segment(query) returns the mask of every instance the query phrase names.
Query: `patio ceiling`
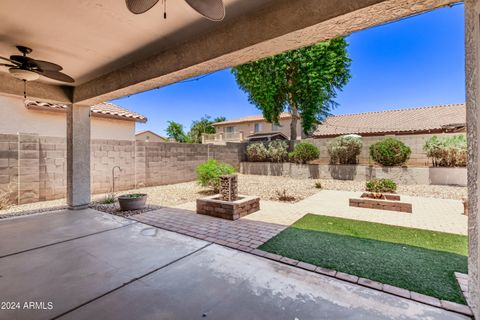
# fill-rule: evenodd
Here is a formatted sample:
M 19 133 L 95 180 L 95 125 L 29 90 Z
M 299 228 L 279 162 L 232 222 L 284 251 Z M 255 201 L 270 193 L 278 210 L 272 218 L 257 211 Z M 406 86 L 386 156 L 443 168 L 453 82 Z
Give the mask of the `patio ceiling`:
M 186 5 L 184 1 L 167 1 L 168 18 L 164 20 L 161 4 L 144 14 L 136 15 L 129 13 L 123 0 L 41 1 L 15 0 L 2 0 L 0 4 L 0 56 L 16 54 L 15 45 L 21 44 L 33 48 L 32 57 L 54 62 L 63 66 L 65 72 L 77 80 L 72 86 L 44 79 L 29 83 L 28 90 L 29 97 L 56 102 L 76 102 L 89 105 L 161 86 L 193 76 L 225 68 L 348 33 L 382 23 L 449 4 L 453 0 L 357 0 L 257 0 L 253 1 L 237 0 L 225 0 L 227 17 L 223 22 L 215 23 L 202 18 Z M 6 69 L 0 70 L 0 92 L 19 95 L 23 94 L 23 83 L 10 77 Z

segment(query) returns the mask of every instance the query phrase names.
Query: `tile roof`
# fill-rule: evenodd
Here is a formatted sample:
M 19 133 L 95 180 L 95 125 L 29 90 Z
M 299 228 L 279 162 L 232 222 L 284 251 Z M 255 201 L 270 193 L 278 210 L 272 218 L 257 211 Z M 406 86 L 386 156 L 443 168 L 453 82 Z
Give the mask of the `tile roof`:
M 213 124 L 215 126 L 225 125 L 229 124 L 246 123 L 252 122 L 265 121 L 263 115 L 256 115 L 252 116 L 248 116 L 240 118 L 228 120 L 222 122 L 218 122 Z M 284 113 L 281 113 L 279 118 L 282 119 L 287 119 L 291 118 L 291 117 L 290 113 L 286 112 L 282 112 Z
M 466 122 L 466 111 L 465 104 L 450 104 L 444 105 L 374 112 L 333 116 L 328 117 L 323 123 L 318 125 L 312 136 L 317 137 L 330 136 L 334 136 L 346 134 L 368 134 L 409 133 L 435 131 L 440 131 L 457 128 L 464 129 Z
M 111 103 L 105 102 L 91 106 L 91 112 L 93 116 L 114 118 L 118 119 L 134 121 L 139 122 L 146 122 L 147 118 L 140 114 L 133 112 Z M 67 106 L 62 104 L 51 104 L 53 103 L 35 101 L 27 100 L 24 105 L 29 109 L 41 110 L 52 111 L 66 111 Z

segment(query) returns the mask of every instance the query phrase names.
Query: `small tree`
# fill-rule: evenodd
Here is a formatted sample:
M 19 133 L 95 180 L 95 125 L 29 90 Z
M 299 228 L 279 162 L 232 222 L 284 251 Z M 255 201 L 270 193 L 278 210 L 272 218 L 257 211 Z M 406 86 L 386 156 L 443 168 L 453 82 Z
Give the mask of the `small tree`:
M 300 117 L 304 133 L 312 132 L 318 121 L 328 116 L 331 109 L 336 106 L 335 99 L 338 91 L 344 87 L 350 78 L 349 70 L 350 62 L 346 48 L 348 43 L 342 38 L 337 38 L 310 46 L 294 50 L 232 68 L 233 73 L 240 88 L 249 94 L 249 101 L 262 111 L 264 118 L 269 122 L 278 124 L 280 113 L 287 109 L 292 116 L 290 140 L 297 140 L 297 122 Z
M 197 120 L 193 121 L 190 130 L 188 134 L 189 138 L 189 142 L 194 143 L 202 143 L 202 134 L 214 134 L 216 131 L 213 125 L 214 123 L 219 122 L 225 121 L 227 119 L 224 117 L 218 117 L 212 120 L 210 116 L 206 115 Z
M 454 136 L 444 136 L 440 137 L 434 136 L 426 140 L 423 148 L 427 156 L 432 159 L 433 166 L 451 167 L 462 166 L 466 166 L 467 158 L 467 143 L 465 135 L 456 135 Z
M 308 143 L 300 143 L 296 145 L 295 146 L 293 152 L 289 153 L 289 159 L 293 162 L 301 164 L 304 164 L 308 162 L 319 158 L 320 153 L 319 149 L 315 145 Z
M 200 185 L 206 187 L 210 187 L 216 192 L 218 192 L 220 187 L 220 177 L 223 175 L 231 174 L 236 171 L 234 167 L 230 165 L 225 163 L 219 162 L 213 159 L 208 160 L 208 161 L 197 166 L 196 170 L 197 172 L 197 180 Z
M 373 160 L 378 163 L 384 166 L 396 166 L 404 164 L 409 158 L 411 153 L 411 149 L 398 139 L 391 138 L 387 138 L 370 146 L 370 155 Z
M 330 156 L 330 164 L 354 164 L 358 163 L 357 158 L 361 151 L 363 144 L 360 136 L 354 135 L 344 135 L 336 138 L 328 144 L 328 152 Z
M 252 143 L 247 146 L 246 150 L 247 160 L 253 162 L 260 162 L 267 161 L 268 159 L 268 151 L 264 144 L 262 143 Z
M 183 126 L 182 124 L 172 121 L 168 121 L 168 126 L 166 130 L 167 136 L 170 138 L 172 138 L 177 142 L 183 143 L 187 141 L 187 136 L 184 131 Z

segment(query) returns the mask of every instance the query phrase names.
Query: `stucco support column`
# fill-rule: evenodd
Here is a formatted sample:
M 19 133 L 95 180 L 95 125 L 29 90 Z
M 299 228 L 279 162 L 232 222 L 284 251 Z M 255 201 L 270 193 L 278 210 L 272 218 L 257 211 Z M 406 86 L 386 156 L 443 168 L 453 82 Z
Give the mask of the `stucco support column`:
M 469 210 L 468 215 L 469 253 L 468 269 L 469 277 L 469 303 L 472 308 L 476 319 L 480 319 L 480 278 L 479 243 L 479 233 L 480 217 L 479 212 L 480 206 L 480 190 L 479 186 L 480 172 L 480 152 L 478 140 L 480 137 L 480 29 L 480 0 L 465 0 L 465 38 L 466 60 L 466 94 L 467 122 L 468 157 L 468 194 Z
M 90 202 L 90 111 L 90 107 L 84 105 L 72 104 L 67 106 L 67 203 L 70 209 L 82 209 L 87 207 Z

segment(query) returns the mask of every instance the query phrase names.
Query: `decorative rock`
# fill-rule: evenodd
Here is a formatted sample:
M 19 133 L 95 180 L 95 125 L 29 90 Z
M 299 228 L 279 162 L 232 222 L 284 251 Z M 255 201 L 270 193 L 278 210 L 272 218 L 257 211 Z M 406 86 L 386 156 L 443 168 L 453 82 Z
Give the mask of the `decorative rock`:
M 220 177 L 220 199 L 224 201 L 236 201 L 238 198 L 238 176 L 234 174 L 230 175 L 225 175 Z

